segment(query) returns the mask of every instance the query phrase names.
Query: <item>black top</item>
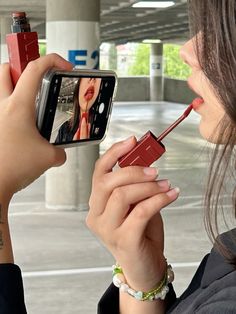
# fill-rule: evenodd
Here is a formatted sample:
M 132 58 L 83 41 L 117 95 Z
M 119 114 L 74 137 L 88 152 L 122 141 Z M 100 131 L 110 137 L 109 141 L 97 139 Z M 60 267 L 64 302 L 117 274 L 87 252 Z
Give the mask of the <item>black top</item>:
M 23 284 L 21 274 L 19 267 L 13 264 L 0 264 L 0 314 L 27 314 L 24 302 Z
M 67 121 L 63 123 L 59 129 L 58 134 L 56 138 L 55 143 L 64 143 L 73 141 L 73 138 L 75 133 L 76 132 L 71 129 L 70 123 L 71 122 Z
M 220 255 L 215 246 L 209 254 L 205 256 L 200 265 L 189 286 L 180 298 L 176 299 L 172 286 L 170 284 L 170 291 L 167 295 L 167 303 L 168 305 L 166 313 L 170 314 L 189 314 L 193 313 L 202 314 L 236 314 L 236 271 L 234 266 L 230 264 Z M 0 264 L 0 314 L 27 314 L 24 302 L 23 284 L 22 281 L 21 272 L 18 266 L 11 264 Z M 105 293 L 98 305 L 98 314 L 119 314 L 119 292 L 117 288 L 111 285 Z M 236 229 L 222 235 L 222 240 L 232 252 L 236 255 L 236 246 L 235 242 L 236 236 Z

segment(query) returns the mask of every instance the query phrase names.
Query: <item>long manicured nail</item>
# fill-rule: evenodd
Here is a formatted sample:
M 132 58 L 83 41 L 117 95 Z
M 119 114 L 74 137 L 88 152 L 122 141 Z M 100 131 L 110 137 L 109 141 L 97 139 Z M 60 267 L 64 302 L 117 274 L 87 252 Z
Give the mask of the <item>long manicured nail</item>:
M 169 180 L 161 180 L 157 181 L 158 186 L 162 188 L 169 188 L 170 186 L 171 185 Z
M 167 192 L 166 195 L 171 198 L 175 198 L 180 194 L 180 190 L 177 186 L 176 188 L 174 188 Z
M 145 174 L 149 176 L 153 176 L 156 175 L 156 177 L 158 173 L 158 169 L 157 168 L 153 168 L 147 167 L 148 168 L 144 168 L 143 170 Z

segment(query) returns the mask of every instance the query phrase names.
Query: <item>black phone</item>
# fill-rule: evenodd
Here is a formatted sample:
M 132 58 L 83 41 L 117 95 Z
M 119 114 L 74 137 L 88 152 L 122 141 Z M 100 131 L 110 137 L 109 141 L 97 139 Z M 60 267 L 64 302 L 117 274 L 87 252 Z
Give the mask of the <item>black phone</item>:
M 37 106 L 37 126 L 42 136 L 48 140 L 51 144 L 67 147 L 89 144 L 96 144 L 101 142 L 105 137 L 111 114 L 117 83 L 117 78 L 115 72 L 111 71 L 87 70 L 60 71 L 53 69 L 44 76 Z

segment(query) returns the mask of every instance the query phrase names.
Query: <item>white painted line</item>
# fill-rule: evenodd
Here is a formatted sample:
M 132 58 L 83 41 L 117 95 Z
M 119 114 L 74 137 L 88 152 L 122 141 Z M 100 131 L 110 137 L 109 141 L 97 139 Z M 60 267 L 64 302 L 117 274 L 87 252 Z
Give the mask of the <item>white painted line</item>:
M 198 267 L 200 263 L 201 262 L 188 262 L 190 263 L 184 262 L 186 263 L 169 263 L 171 264 L 173 268 L 178 268 L 193 267 Z
M 111 272 L 113 268 L 109 267 L 99 267 L 95 268 L 87 268 L 75 269 L 55 270 L 41 271 L 23 272 L 22 274 L 23 278 L 45 277 L 60 276 L 76 275 L 85 274 L 96 273 Z M 176 269 L 177 268 L 196 267 L 196 269 L 199 265 L 199 262 L 191 262 L 189 263 L 172 263 L 172 267 Z
M 22 206 L 38 206 L 45 205 L 45 203 L 43 202 L 12 202 L 10 203 L 10 207 L 12 207 L 17 206 L 15 207 Z
M 60 270 L 42 271 L 24 272 L 23 273 L 23 278 L 42 277 L 57 276 L 74 275 L 90 273 L 110 272 L 111 272 L 111 267 L 100 267 L 98 268 L 93 268 L 75 269 Z

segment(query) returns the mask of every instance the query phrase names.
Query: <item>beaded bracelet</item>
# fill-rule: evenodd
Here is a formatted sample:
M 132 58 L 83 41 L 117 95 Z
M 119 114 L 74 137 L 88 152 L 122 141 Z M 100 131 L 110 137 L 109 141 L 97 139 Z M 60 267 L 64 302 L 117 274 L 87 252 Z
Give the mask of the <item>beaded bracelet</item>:
M 113 265 L 113 284 L 120 289 L 120 291 L 127 293 L 131 296 L 140 301 L 152 301 L 160 299 L 163 300 L 165 299 L 166 295 L 169 291 L 169 289 L 168 284 L 174 281 L 174 273 L 170 264 L 169 266 L 168 264 L 166 272 L 162 280 L 157 285 L 155 288 L 147 292 L 137 291 L 129 287 L 127 283 L 126 284 L 125 279 L 122 268 L 119 265 L 115 264 L 117 265 Z

